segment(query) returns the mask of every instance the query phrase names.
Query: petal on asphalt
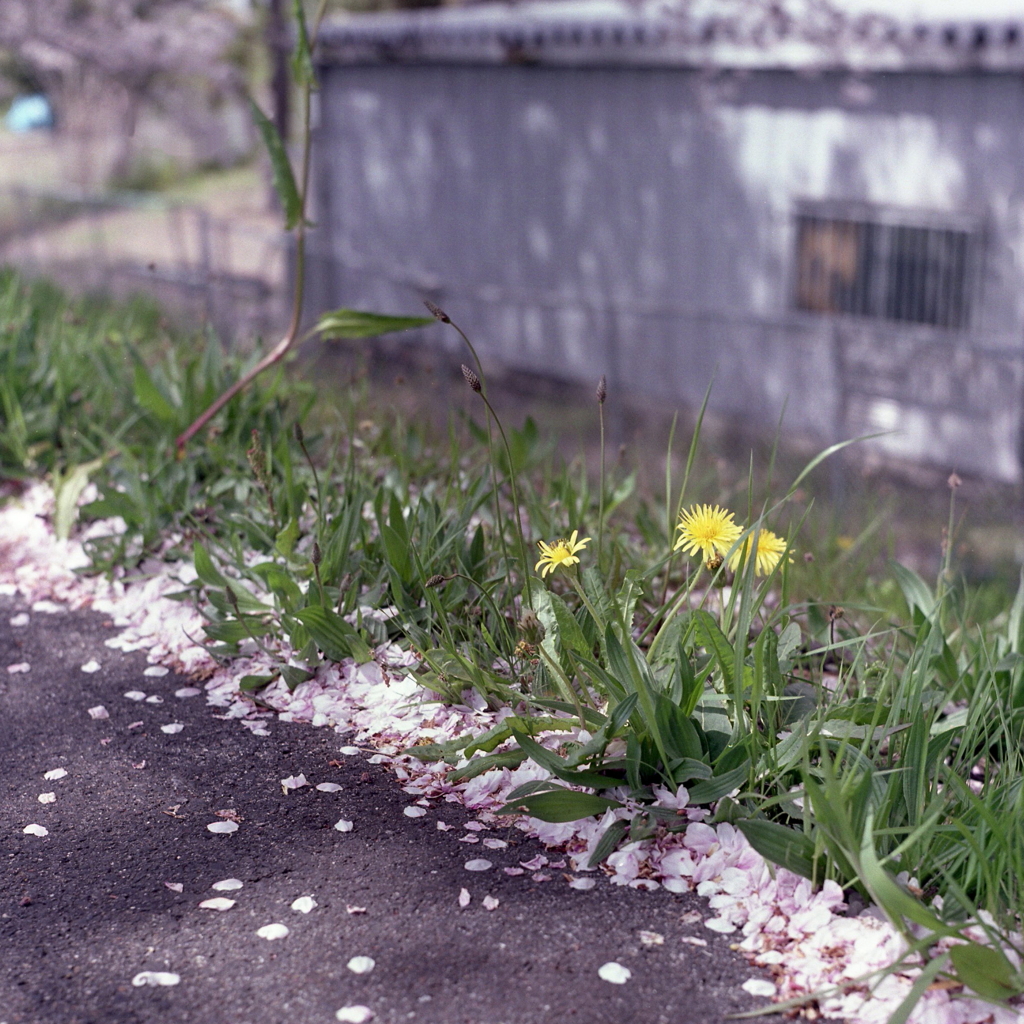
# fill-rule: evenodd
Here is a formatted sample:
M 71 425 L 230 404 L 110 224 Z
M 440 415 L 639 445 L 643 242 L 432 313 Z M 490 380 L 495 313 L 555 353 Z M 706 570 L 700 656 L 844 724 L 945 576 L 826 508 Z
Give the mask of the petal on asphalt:
M 484 908 L 488 911 L 493 911 L 499 906 L 500 900 L 490 895 L 486 895 L 482 901 Z
M 145 692 L 137 690 L 124 692 L 123 696 L 127 699 L 138 702 L 145 700 L 146 696 Z
M 281 780 L 282 791 L 286 794 L 290 791 L 310 785 L 303 773 L 296 776 L 290 776 Z
M 171 986 L 179 984 L 181 978 L 178 974 L 170 972 L 164 972 L 144 971 L 135 975 L 132 979 L 132 985 L 135 987 L 150 986 Z
M 161 731 L 166 734 L 175 734 L 179 733 L 184 729 L 184 725 L 181 723 L 173 723 L 161 726 Z
M 7 666 L 7 672 L 11 674 L 26 673 L 30 671 L 30 664 L 26 661 L 21 663 L 12 664 Z
M 758 978 L 748 980 L 742 984 L 741 988 L 749 994 L 758 997 L 771 997 L 775 995 L 777 991 L 776 986 L 769 981 Z
M 143 675 L 149 677 L 161 677 L 166 675 L 170 672 L 166 667 L 159 665 L 151 665 L 144 670 Z
M 44 837 L 49 834 L 48 829 L 38 824 L 28 824 L 23 830 L 23 833 L 40 837 Z
M 603 980 L 610 983 L 619 985 L 624 984 L 631 978 L 631 971 L 626 967 L 616 962 L 612 961 L 604 964 L 598 969 L 598 976 Z
M 425 816 L 427 812 L 424 808 L 416 806 L 406 806 L 403 811 L 404 815 L 411 818 L 417 818 Z
M 80 670 L 85 673 L 91 674 L 100 670 L 101 666 L 95 659 L 91 659 L 84 664 L 80 666 Z
M 56 793 L 52 792 L 40 793 L 37 800 L 42 804 L 50 804 L 56 802 Z
M 368 1007 L 364 1005 L 351 1005 L 340 1008 L 336 1013 L 336 1019 L 344 1024 L 365 1024 L 372 1019 L 374 1015 L 372 1010 Z
M 177 882 L 164 882 L 165 887 L 172 891 L 179 893 L 183 893 L 183 883 Z
M 200 695 L 203 691 L 196 687 L 182 687 L 175 691 L 175 697 L 182 699 Z
M 353 830 L 354 826 L 353 822 L 349 820 L 341 819 L 332 827 L 341 832 L 350 832 Z
M 216 891 L 234 891 L 242 888 L 244 883 L 240 880 L 236 878 L 228 878 L 212 884 L 211 888 Z
M 367 956 L 355 956 L 349 960 L 346 966 L 351 971 L 356 974 L 366 974 L 373 970 L 376 961 L 371 957 Z
M 88 709 L 88 713 L 91 718 L 95 720 L 103 720 L 109 718 L 109 714 L 103 705 L 99 705 Z
M 58 780 L 66 777 L 68 773 L 66 769 L 59 767 L 45 772 L 43 776 L 44 780 L 51 781 Z
M 458 903 L 461 908 L 465 908 L 468 907 L 471 901 L 471 896 L 468 890 L 463 887 L 460 891 L 458 899 Z
M 225 897 L 215 897 L 202 901 L 198 904 L 199 908 L 218 911 L 225 911 L 230 909 L 236 905 L 236 901 Z
M 283 923 L 273 923 L 260 927 L 256 933 L 257 936 L 268 940 L 274 940 L 286 937 L 289 933 L 289 929 Z
M 316 790 L 323 792 L 336 792 L 341 791 L 343 787 L 337 783 L 329 782 L 325 782 L 316 785 Z
M 481 858 L 467 861 L 464 866 L 467 871 L 476 872 L 481 872 L 489 870 L 492 866 L 492 862 Z
M 317 902 L 311 896 L 301 896 L 291 903 L 291 910 L 305 914 L 309 913 L 318 906 Z
M 221 834 L 229 834 L 237 831 L 239 827 L 237 823 L 232 821 L 219 821 L 207 824 L 206 828 L 211 832 Z

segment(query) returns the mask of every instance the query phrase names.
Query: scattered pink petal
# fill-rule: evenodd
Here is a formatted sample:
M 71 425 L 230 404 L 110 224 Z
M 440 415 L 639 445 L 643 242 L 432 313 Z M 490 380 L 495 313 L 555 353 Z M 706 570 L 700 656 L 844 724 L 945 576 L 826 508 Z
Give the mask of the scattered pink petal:
M 537 883 L 541 883 L 546 882 L 550 880 L 552 876 L 548 874 L 537 872 L 532 875 L 532 881 Z
M 132 767 L 135 769 L 140 769 L 140 770 L 145 768 L 147 763 L 145 759 L 140 762 L 136 763 L 132 763 Z
M 109 714 L 103 705 L 99 705 L 88 709 L 88 713 L 91 718 L 95 720 L 104 720 L 109 718 Z
M 336 1019 L 344 1024 L 366 1024 L 371 1020 L 374 1015 L 373 1011 L 368 1007 L 364 1005 L 349 1005 L 339 1009 L 336 1013 Z
M 289 933 L 289 929 L 283 923 L 273 923 L 260 927 L 256 933 L 257 936 L 268 940 L 274 940 L 286 937 Z
M 769 998 L 775 995 L 777 991 L 776 985 L 769 981 L 758 978 L 748 980 L 742 984 L 741 988 L 752 996 Z
M 656 946 L 663 945 L 665 940 L 661 933 L 645 930 L 639 931 L 639 938 L 642 944 L 646 946 Z
M 464 828 L 471 831 L 478 831 L 489 830 L 489 826 L 477 820 L 471 820 L 463 824 Z
M 107 746 L 112 742 L 112 737 L 106 737 L 99 740 L 100 745 Z
M 482 902 L 484 907 L 488 911 L 493 911 L 499 906 L 500 900 L 488 894 L 484 898 Z
M 537 871 L 548 864 L 548 858 L 542 854 L 538 854 L 533 858 L 529 860 L 522 860 L 519 862 L 522 867 L 530 871 Z
M 381 753 L 377 753 L 367 759 L 369 764 L 375 764 L 389 763 L 394 759 L 390 756 Z
M 237 823 L 233 821 L 216 821 L 218 822 L 209 823 L 206 827 L 208 831 L 220 834 L 229 834 L 237 831 L 239 827 Z
M 11 674 L 26 673 L 30 671 L 30 664 L 26 661 L 21 663 L 12 664 L 7 666 L 7 672 Z
M 340 785 L 332 782 L 325 782 L 316 785 L 316 790 L 323 792 L 339 792 L 344 788 Z
M 203 691 L 196 687 L 182 687 L 175 691 L 174 696 L 180 699 L 183 699 L 200 695 Z
M 56 614 L 61 613 L 67 610 L 65 606 L 48 600 L 38 600 L 31 606 L 31 610 L 35 612 L 50 614 Z
M 593 878 L 575 878 L 569 882 L 569 887 L 576 890 L 585 891 L 593 889 L 596 885 L 596 880 Z
M 133 691 L 128 691 L 123 694 L 124 697 L 132 701 L 139 702 L 145 700 L 146 696 L 145 692 L 137 690 L 131 690 Z
M 631 971 L 626 967 L 614 961 L 603 964 L 598 970 L 598 976 L 603 980 L 610 983 L 620 985 L 625 984 L 631 977 Z
M 342 755 L 349 756 L 354 756 L 360 754 L 361 752 L 359 748 L 354 746 L 342 746 L 339 751 Z
M 468 890 L 463 887 L 460 891 L 458 899 L 458 903 L 461 908 L 465 908 L 468 907 L 471 901 L 471 896 Z
M 506 841 L 494 838 L 488 838 L 483 838 L 482 842 L 484 846 L 490 849 L 505 849 L 508 845 Z
M 350 959 L 346 965 L 349 970 L 356 974 L 366 974 L 373 970 L 376 961 L 371 957 L 367 956 L 357 956 Z
M 44 837 L 49 834 L 48 830 L 43 826 L 36 824 L 30 824 L 23 829 L 23 833 L 40 837 Z
M 126 730 L 130 731 L 144 726 L 145 722 L 141 720 L 129 724 Z
M 179 893 L 183 893 L 183 883 L 177 882 L 164 882 L 165 887 L 174 892 Z
M 149 677 L 162 677 L 167 675 L 169 671 L 166 667 L 159 665 L 151 665 L 144 670 L 143 675 Z
M 351 915 L 358 915 L 365 914 L 368 910 L 364 907 L 348 904 L 347 903 L 346 908 L 347 913 Z
M 37 800 L 42 804 L 53 804 L 56 800 L 56 793 L 52 792 L 40 793 Z
M 10 626 L 17 628 L 29 625 L 30 619 L 29 614 L 23 612 L 11 617 L 9 621 Z
M 311 896 L 301 896 L 291 903 L 291 910 L 305 914 L 309 913 L 318 906 L 317 902 Z
M 144 971 L 137 974 L 133 977 L 131 982 L 134 987 L 151 986 L 171 986 L 179 984 L 181 978 L 178 974 L 170 972 L 164 972 Z
M 403 811 L 404 815 L 411 818 L 417 818 L 425 816 L 427 812 L 424 808 L 416 806 L 406 806 Z
M 736 926 L 724 919 L 715 917 L 709 919 L 704 922 L 704 926 L 711 930 L 721 934 L 730 934 L 736 931 Z
M 171 724 L 164 725 L 160 727 L 162 732 L 166 734 L 175 734 L 179 733 L 184 729 L 184 725 L 181 723 L 169 723 Z
M 90 674 L 97 672 L 101 669 L 101 665 L 95 659 L 91 659 L 84 664 L 80 666 L 80 670 L 85 673 Z
M 236 901 L 225 897 L 215 897 L 204 900 L 198 904 L 199 908 L 218 911 L 225 911 L 230 909 L 236 905 Z
M 352 821 L 344 819 L 340 819 L 333 827 L 340 832 L 349 832 L 353 831 L 354 825 Z
M 513 866 L 511 867 L 504 867 L 503 870 L 506 875 L 513 876 L 519 876 L 525 874 L 525 869 Z
M 158 695 L 151 695 L 145 698 L 146 703 L 158 705 L 163 703 L 163 698 Z
M 282 791 L 286 794 L 290 791 L 310 785 L 303 773 L 296 776 L 290 776 L 281 780 Z
M 60 767 L 46 771 L 43 776 L 44 780 L 53 781 L 61 779 L 68 775 L 67 769 Z
M 680 941 L 687 944 L 699 947 L 707 947 L 707 941 L 696 937 L 688 936 L 683 936 Z
M 485 859 L 474 859 L 466 862 L 464 865 L 465 870 L 473 872 L 480 872 L 489 870 L 492 866 L 492 862 Z
M 211 888 L 216 891 L 234 891 L 242 888 L 244 883 L 240 880 L 235 878 L 228 878 L 212 884 Z
M 442 821 L 437 821 L 436 826 L 437 830 L 444 831 L 449 831 L 454 830 L 454 826 L 452 826 Z
M 461 836 L 458 841 L 463 843 L 470 844 L 477 844 L 480 842 L 479 837 L 473 835 Z

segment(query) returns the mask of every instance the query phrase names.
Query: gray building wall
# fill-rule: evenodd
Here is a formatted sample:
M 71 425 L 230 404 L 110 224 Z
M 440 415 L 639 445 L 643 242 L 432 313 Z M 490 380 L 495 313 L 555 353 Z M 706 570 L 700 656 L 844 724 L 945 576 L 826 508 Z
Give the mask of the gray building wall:
M 390 312 L 415 312 L 425 296 L 444 306 L 468 329 L 481 351 L 510 365 L 588 382 L 605 373 L 615 386 L 666 401 L 697 404 L 714 373 L 713 407 L 752 422 L 774 425 L 785 403 L 787 427 L 827 442 L 880 429 L 894 432 L 872 443 L 896 454 L 1018 481 L 1024 353 L 1024 79 L 1012 73 L 910 71 L 854 75 L 838 71 L 809 75 L 787 70 L 716 71 L 679 67 L 330 62 L 322 68 L 315 153 L 316 231 L 312 233 L 312 302 L 322 308 L 344 305 Z M 910 222 L 970 224 L 985 239 L 975 276 L 970 327 L 961 331 L 794 309 L 795 213 L 814 202 L 904 211 Z

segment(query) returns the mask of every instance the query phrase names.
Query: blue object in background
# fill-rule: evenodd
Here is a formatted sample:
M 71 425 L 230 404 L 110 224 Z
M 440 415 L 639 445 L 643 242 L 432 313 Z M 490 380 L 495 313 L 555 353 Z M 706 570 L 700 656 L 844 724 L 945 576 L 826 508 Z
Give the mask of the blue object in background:
M 51 129 L 54 123 L 52 108 L 46 96 L 39 94 L 17 97 L 12 103 L 5 117 L 5 125 L 11 132 L 22 133 L 39 129 Z

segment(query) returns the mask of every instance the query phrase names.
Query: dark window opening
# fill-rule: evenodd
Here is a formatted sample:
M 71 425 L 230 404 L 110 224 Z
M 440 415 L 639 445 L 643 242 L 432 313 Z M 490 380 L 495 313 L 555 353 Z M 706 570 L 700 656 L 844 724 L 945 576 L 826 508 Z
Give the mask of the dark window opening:
M 969 282 L 975 236 L 971 232 L 959 229 L 914 226 L 802 214 L 797 217 L 797 245 L 796 308 L 809 311 L 858 315 L 956 329 L 968 327 L 970 312 Z

